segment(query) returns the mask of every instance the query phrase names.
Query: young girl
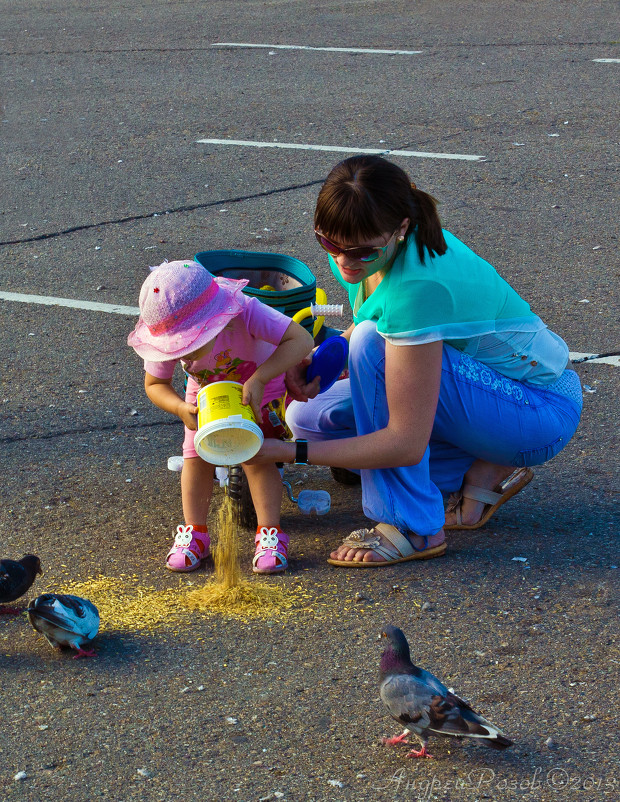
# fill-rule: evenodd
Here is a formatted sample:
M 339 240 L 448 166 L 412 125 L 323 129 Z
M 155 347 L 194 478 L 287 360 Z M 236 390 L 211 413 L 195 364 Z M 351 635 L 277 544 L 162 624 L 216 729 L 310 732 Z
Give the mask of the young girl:
M 284 372 L 304 359 L 314 346 L 311 335 L 298 324 L 254 298 L 244 296 L 242 291 L 248 282 L 214 277 L 197 262 L 173 261 L 154 268 L 142 287 L 139 300 L 140 317 L 127 342 L 144 360 L 146 394 L 156 406 L 179 417 L 185 425 L 183 449 L 184 462 L 181 479 L 184 526 L 179 526 L 174 543 L 165 560 L 169 570 L 185 572 L 195 570 L 208 555 L 210 542 L 206 524 L 213 487 L 214 467 L 196 454 L 193 441 L 197 425 L 196 397 L 201 387 L 221 379 L 243 383 L 242 403 L 250 405 L 265 435 L 276 438 L 278 431 L 273 426 L 273 409 L 285 394 Z M 288 535 L 280 531 L 280 512 L 282 493 L 281 477 L 275 462 L 244 466 L 258 520 L 253 571 L 257 573 L 282 573 L 287 567 Z M 188 378 L 184 401 L 172 387 L 172 375 L 179 360 Z

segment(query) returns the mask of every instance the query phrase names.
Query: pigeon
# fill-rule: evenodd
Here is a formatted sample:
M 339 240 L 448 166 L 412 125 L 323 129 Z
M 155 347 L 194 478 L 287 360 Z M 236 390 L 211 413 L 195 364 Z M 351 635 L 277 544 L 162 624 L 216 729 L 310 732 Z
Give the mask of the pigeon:
M 0 605 L 16 600 L 25 594 L 33 584 L 37 574 L 42 574 L 39 557 L 29 554 L 18 561 L 7 559 L 0 560 Z M 17 614 L 21 611 L 13 607 L 0 607 L 0 613 L 9 614 Z
M 386 744 L 408 743 L 406 737 L 411 732 L 421 743 L 421 750 L 411 750 L 406 757 L 427 758 L 433 757 L 425 750 L 430 735 L 477 739 L 486 746 L 499 750 L 509 747 L 513 744 L 500 730 L 473 710 L 469 704 L 449 690 L 439 679 L 429 672 L 416 666 L 411 662 L 409 646 L 402 630 L 388 625 L 381 634 L 388 639 L 389 644 L 381 656 L 380 696 L 393 718 L 404 726 L 405 730 L 401 735 L 382 740 Z
M 96 652 L 82 648 L 95 638 L 99 630 L 100 619 L 98 610 L 90 601 L 76 596 L 46 593 L 41 595 L 31 602 L 27 609 L 28 618 L 34 629 L 41 633 L 53 647 L 69 646 L 77 651 L 74 659 L 82 657 L 95 657 Z

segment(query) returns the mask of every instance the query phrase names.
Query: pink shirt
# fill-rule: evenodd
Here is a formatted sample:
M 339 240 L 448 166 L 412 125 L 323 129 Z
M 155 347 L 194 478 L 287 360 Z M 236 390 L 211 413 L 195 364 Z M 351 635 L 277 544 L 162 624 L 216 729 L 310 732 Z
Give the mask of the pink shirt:
M 237 381 L 242 384 L 256 371 L 257 367 L 266 361 L 276 349 L 291 322 L 290 318 L 252 297 L 246 298 L 243 311 L 229 322 L 227 326 L 216 336 L 212 350 L 206 355 L 198 360 L 187 362 L 183 360 L 144 362 L 145 371 L 156 378 L 171 379 L 176 365 L 179 361 L 188 377 L 186 400 L 193 402 L 199 389 L 203 386 L 221 380 Z M 285 390 L 284 375 L 282 374 L 266 384 L 263 405 L 284 395 Z

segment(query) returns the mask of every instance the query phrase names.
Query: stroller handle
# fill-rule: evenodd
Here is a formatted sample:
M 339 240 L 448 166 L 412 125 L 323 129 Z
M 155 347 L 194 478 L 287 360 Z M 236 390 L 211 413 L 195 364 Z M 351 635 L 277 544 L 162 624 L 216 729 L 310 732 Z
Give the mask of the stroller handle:
M 324 324 L 325 315 L 343 316 L 343 304 L 326 304 L 327 298 L 324 290 L 317 287 L 316 292 L 316 303 L 313 304 L 300 310 L 292 317 L 293 321 L 299 323 L 309 317 L 316 317 L 313 328 L 313 337 L 316 337 Z

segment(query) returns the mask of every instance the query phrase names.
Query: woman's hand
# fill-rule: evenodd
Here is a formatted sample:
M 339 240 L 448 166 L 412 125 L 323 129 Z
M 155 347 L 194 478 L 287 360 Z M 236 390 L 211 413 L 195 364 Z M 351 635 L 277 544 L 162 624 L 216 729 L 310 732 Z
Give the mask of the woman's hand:
M 176 414 L 190 431 L 196 431 L 198 427 L 197 424 L 197 418 L 198 408 L 190 403 L 180 400 Z
M 247 464 L 260 464 L 278 462 L 292 462 L 295 457 L 295 452 L 296 448 L 294 443 L 290 441 L 284 441 L 277 439 L 269 438 L 265 439 L 259 451 L 252 459 L 247 461 Z
M 306 370 L 312 360 L 310 356 L 303 359 L 299 364 L 286 371 L 285 378 L 285 382 L 288 393 L 291 399 L 298 401 L 305 402 L 319 394 L 320 385 L 320 376 L 316 376 L 310 383 L 306 383 Z
M 243 384 L 242 399 L 242 403 L 251 407 L 257 422 L 260 426 L 262 419 L 261 405 L 265 389 L 265 384 L 258 377 L 256 372 Z

